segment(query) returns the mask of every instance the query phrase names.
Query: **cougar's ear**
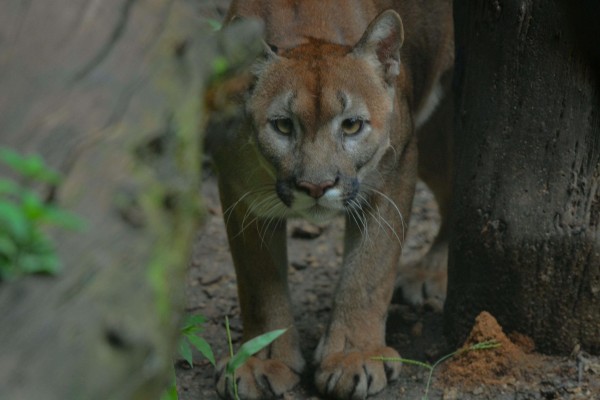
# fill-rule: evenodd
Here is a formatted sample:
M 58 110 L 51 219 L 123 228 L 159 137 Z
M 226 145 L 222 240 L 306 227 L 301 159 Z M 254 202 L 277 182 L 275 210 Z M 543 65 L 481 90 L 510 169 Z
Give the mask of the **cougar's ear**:
M 256 61 L 253 66 L 252 71 L 255 76 L 260 76 L 267 66 L 273 62 L 279 59 L 280 57 L 277 53 L 278 50 L 276 46 L 268 44 L 263 39 L 262 44 L 262 52 Z
M 263 39 L 262 43 L 263 47 L 263 58 L 264 58 L 268 61 L 273 60 L 280 56 L 276 53 L 278 52 L 278 48 L 274 45 L 266 43 Z
M 353 48 L 352 53 L 358 56 L 371 58 L 382 66 L 385 80 L 389 84 L 393 84 L 400 71 L 400 52 L 404 39 L 404 34 L 402 22 L 400 17 L 394 10 L 387 10 L 382 13 L 372 21 L 359 41 Z

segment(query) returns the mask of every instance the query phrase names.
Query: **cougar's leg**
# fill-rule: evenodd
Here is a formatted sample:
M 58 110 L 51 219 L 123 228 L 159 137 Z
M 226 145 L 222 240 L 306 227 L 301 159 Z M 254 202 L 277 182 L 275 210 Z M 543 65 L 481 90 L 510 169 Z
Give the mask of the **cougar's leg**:
M 450 85 L 446 82 L 451 78 L 445 77 L 445 82 L 446 93 L 434 114 L 417 132 L 419 155 L 419 176 L 433 192 L 441 215 L 441 224 L 440 229 L 428 253 L 419 261 L 401 266 L 397 284 L 406 300 L 414 304 L 428 303 L 436 309 L 442 309 L 446 294 L 448 249 L 448 229 L 450 206 L 452 195 L 451 183 L 453 171 L 452 148 L 452 134 L 454 106 L 452 97 L 452 93 L 447 93 Z
M 316 385 L 321 392 L 337 398 L 364 398 L 383 389 L 388 381 L 398 378 L 400 363 L 384 362 L 373 360 L 376 356 L 399 357 L 398 353 L 385 344 L 385 322 L 397 272 L 397 265 L 406 228 L 413 196 L 416 177 L 416 147 L 413 142 L 405 151 L 398 165 L 403 167 L 386 177 L 387 181 L 380 190 L 368 192 L 369 200 L 358 215 L 347 217 L 344 260 L 340 280 L 334 299 L 331 322 L 319 344 L 315 357 L 319 365 L 316 375 Z
M 223 209 L 229 211 L 224 215 L 231 250 L 235 266 L 244 333 L 244 341 L 269 331 L 282 328 L 290 328 L 287 332 L 236 371 L 236 377 L 239 397 L 245 399 L 260 399 L 280 396 L 298 383 L 304 363 L 299 346 L 297 332 L 294 325 L 287 279 L 286 221 L 258 218 L 250 213 L 245 204 L 235 202 L 239 200 L 239 196 L 233 196 L 226 185 L 220 185 Z M 217 375 L 217 390 L 222 397 L 233 398 L 232 386 L 228 376 L 223 371 L 225 364 L 224 360 Z

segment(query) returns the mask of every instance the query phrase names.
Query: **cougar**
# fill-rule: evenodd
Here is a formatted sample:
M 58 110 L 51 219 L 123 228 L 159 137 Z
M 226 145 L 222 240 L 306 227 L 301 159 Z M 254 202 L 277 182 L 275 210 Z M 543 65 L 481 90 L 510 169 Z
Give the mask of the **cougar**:
M 374 357 L 399 357 L 398 352 L 385 344 L 386 312 L 394 290 L 401 250 L 418 174 L 432 187 L 445 221 L 450 192 L 448 176 L 451 170 L 447 116 L 451 107 L 442 104 L 453 63 L 454 50 L 451 0 L 392 1 L 360 0 L 234 0 L 226 17 L 226 24 L 239 19 L 258 18 L 265 26 L 265 54 L 253 65 L 251 82 L 245 94 L 245 119 L 236 132 L 220 132 L 213 151 L 229 242 L 235 266 L 245 341 L 276 328 L 289 328 L 287 332 L 236 370 L 237 391 L 241 399 L 276 398 L 296 386 L 305 367 L 293 318 L 287 280 L 286 218 L 301 218 L 321 223 L 341 214 L 345 216 L 344 253 L 340 279 L 334 294 L 331 319 L 314 354 L 316 388 L 326 396 L 343 399 L 363 399 L 382 390 L 399 375 L 400 363 L 377 361 Z M 442 302 L 445 294 L 446 231 L 444 222 L 430 253 L 421 261 L 422 268 L 402 268 L 399 283 L 406 297 L 416 303 L 432 297 Z M 234 397 L 222 360 L 217 378 L 217 392 L 223 397 Z

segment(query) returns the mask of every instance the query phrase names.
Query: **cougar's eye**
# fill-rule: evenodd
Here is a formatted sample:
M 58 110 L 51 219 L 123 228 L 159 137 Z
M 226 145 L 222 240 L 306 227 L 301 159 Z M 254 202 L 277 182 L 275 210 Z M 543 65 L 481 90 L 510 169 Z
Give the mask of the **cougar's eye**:
M 357 118 L 350 118 L 343 120 L 341 126 L 343 131 L 345 135 L 354 135 L 358 133 L 362 130 L 364 123 L 365 122 L 361 119 Z
M 291 119 L 287 118 L 278 118 L 280 119 L 275 119 L 270 121 L 271 124 L 273 128 L 274 129 L 279 133 L 285 135 L 290 135 L 292 132 L 293 128 L 293 124 Z

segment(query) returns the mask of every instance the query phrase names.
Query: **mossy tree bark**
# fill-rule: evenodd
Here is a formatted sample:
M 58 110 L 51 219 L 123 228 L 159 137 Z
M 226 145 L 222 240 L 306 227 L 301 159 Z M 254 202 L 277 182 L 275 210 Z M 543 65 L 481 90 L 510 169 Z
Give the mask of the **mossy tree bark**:
M 185 0 L 35 0 L 27 1 L 9 0 L 0 2 L 0 144 L 24 153 L 38 153 L 65 176 L 61 186 L 38 188 L 48 201 L 56 203 L 83 218 L 87 227 L 81 232 L 51 232 L 64 268 L 57 277 L 27 276 L 14 281 L 0 283 L 0 398 L 8 399 L 156 399 L 169 381 L 183 303 L 184 281 L 190 244 L 200 217 L 199 178 L 203 116 L 202 95 L 207 78 L 213 73 L 213 59 L 223 53 Z M 229 41 L 224 50 L 240 58 L 249 48 Z M 255 42 L 259 33 L 254 25 L 236 36 Z
M 555 0 L 509 0 L 485 1 L 455 1 L 456 41 L 457 58 L 456 166 L 453 235 L 450 252 L 448 297 L 445 316 L 447 333 L 455 340 L 464 339 L 476 315 L 483 310 L 491 312 L 507 331 L 519 331 L 532 337 L 542 352 L 567 354 L 578 344 L 588 351 L 600 354 L 600 74 L 592 67 L 598 59 L 590 49 L 600 50 L 592 43 L 591 47 L 571 26 L 592 21 L 597 25 L 580 31 L 598 33 L 597 18 L 578 20 L 570 17 L 587 14 L 569 8 L 590 6 L 588 12 L 598 13 L 599 8 L 592 2 L 577 4 Z

